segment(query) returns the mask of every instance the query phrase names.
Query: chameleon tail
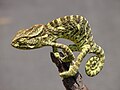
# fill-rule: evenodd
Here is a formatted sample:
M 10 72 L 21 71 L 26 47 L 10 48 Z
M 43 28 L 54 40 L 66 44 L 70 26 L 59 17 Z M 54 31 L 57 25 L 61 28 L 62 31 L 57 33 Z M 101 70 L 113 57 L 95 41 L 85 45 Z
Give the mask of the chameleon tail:
M 99 46 L 95 43 L 94 43 L 91 50 L 90 49 L 90 53 L 93 53 L 97 55 L 90 57 L 90 58 L 86 63 L 85 70 L 87 75 L 91 77 L 92 77 L 98 74 L 102 69 L 104 64 L 105 58 L 104 50 Z

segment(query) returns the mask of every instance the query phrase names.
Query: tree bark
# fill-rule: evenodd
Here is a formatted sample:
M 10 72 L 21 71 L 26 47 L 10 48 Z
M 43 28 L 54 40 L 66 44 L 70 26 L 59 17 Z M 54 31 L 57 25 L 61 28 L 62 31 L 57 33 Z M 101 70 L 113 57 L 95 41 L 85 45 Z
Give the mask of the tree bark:
M 76 75 L 72 77 L 65 78 L 64 77 L 62 81 L 64 86 L 66 89 L 67 90 L 88 90 L 88 89 L 84 83 L 83 85 L 82 77 L 80 73 L 78 71 Z M 60 60 L 56 58 L 53 52 L 51 52 L 50 55 L 53 63 L 55 63 L 57 67 L 59 72 L 62 72 L 69 69 L 70 63 L 65 63 Z M 63 55 L 60 51 L 59 53 L 62 58 L 63 56 Z

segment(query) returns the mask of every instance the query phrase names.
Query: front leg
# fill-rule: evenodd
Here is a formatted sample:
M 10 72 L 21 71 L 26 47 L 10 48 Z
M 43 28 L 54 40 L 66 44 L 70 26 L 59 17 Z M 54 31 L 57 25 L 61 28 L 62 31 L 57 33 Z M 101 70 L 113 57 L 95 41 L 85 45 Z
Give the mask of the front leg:
M 60 55 L 57 47 L 53 46 L 52 45 L 52 50 L 54 54 L 55 58 L 57 58 L 59 60 L 60 59 L 61 61 L 61 56 Z
M 59 59 L 64 62 L 72 62 L 70 61 L 71 59 L 70 60 L 68 54 L 67 56 L 64 50 L 62 50 L 63 52 L 64 57 L 61 57 L 59 53 L 58 48 L 54 46 L 52 46 L 52 48 L 54 55 L 57 59 Z
M 58 48 L 54 46 L 52 46 L 52 50 L 54 54 L 54 55 L 57 59 L 61 59 L 61 57 L 59 53 Z M 56 43 L 56 41 L 53 42 Z
M 75 61 L 73 65 L 72 62 L 68 71 L 63 71 L 65 72 L 60 73 L 60 76 L 64 78 L 69 78 L 67 77 L 73 76 L 78 72 L 79 66 L 81 63 L 83 59 L 89 51 L 90 49 L 90 45 L 87 44 L 83 46 L 81 52 L 78 56 L 76 61 Z
M 46 45 L 52 46 L 54 48 L 52 49 L 56 51 L 53 51 L 57 53 L 58 52 L 56 48 L 59 48 L 63 50 L 65 54 L 65 57 L 62 58 L 61 56 L 60 59 L 64 62 L 70 62 L 75 59 L 75 57 L 73 53 L 70 48 L 66 45 L 58 43 L 53 42 L 49 42 L 49 44 L 47 41 Z M 58 57 L 59 57 L 59 56 L 58 55 Z

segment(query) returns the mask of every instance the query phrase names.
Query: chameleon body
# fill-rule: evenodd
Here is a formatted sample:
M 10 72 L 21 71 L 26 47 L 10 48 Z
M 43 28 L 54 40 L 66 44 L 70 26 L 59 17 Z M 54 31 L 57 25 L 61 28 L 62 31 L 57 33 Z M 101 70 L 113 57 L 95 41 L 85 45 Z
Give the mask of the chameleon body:
M 65 16 L 54 20 L 45 25 L 35 25 L 32 27 L 26 30 L 22 30 L 18 31 L 16 35 L 13 39 L 12 42 L 12 46 L 19 49 L 29 50 L 30 49 L 41 48 L 44 46 L 52 46 L 56 55 L 56 57 L 60 58 L 63 62 L 69 62 L 71 63 L 68 71 L 61 72 L 60 75 L 61 77 L 66 78 L 72 76 L 74 76 L 77 72 L 80 65 L 83 59 L 87 54 L 91 53 L 95 54 L 86 62 L 85 70 L 87 75 L 92 77 L 96 75 L 102 70 L 104 63 L 105 58 L 104 51 L 100 46 L 95 43 L 93 39 L 93 34 L 92 36 L 90 25 L 89 25 L 87 20 L 83 16 L 75 15 L 71 15 L 69 16 Z M 75 43 L 68 46 L 60 43 L 58 43 L 55 41 L 58 39 L 61 38 L 62 38 L 70 40 L 74 42 Z M 57 48 L 61 48 L 63 51 L 65 55 L 66 56 L 62 58 L 57 55 Z M 75 58 L 73 52 L 76 51 L 80 52 L 80 54 L 78 55 L 76 60 L 74 60 Z

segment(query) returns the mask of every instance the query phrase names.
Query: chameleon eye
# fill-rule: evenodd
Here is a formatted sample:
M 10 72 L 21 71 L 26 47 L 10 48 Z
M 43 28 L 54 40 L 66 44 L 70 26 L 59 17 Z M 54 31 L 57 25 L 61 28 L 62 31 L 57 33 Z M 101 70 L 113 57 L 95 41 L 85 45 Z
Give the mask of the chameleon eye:
M 25 38 L 22 38 L 18 41 L 23 42 L 24 42 L 28 39 Z
M 28 40 L 27 43 L 32 45 L 37 43 L 39 41 L 35 38 L 32 38 Z

